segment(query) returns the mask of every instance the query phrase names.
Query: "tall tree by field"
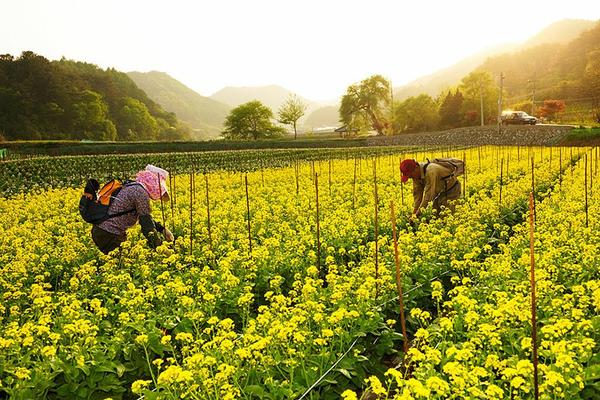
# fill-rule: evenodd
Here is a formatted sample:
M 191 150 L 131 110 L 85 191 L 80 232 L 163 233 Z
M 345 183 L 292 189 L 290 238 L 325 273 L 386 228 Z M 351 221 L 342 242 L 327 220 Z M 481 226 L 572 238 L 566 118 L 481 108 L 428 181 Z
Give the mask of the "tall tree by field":
M 227 117 L 224 125 L 225 129 L 222 133 L 226 139 L 249 139 L 270 138 L 280 136 L 285 132 L 283 128 L 274 125 L 271 121 L 273 117 L 272 111 L 258 100 L 254 100 L 241 105 L 233 109 Z
M 587 56 L 587 60 L 583 82 L 583 86 L 585 89 L 585 94 L 591 99 L 593 116 L 596 122 L 600 123 L 600 49 L 589 52 Z
M 440 123 L 440 127 L 445 128 L 451 128 L 460 127 L 462 118 L 461 112 L 464 99 L 462 94 L 458 88 L 457 88 L 454 94 L 449 90 L 448 93 L 445 97 L 439 109 Z
M 342 98 L 341 104 L 339 112 L 340 116 L 340 121 L 350 128 L 362 128 L 361 124 L 365 121 L 369 122 L 371 128 L 377 131 L 378 135 L 383 135 L 385 130 L 389 127 L 390 123 L 385 116 L 390 103 L 390 82 L 380 75 L 374 75 L 356 84 L 354 84 L 348 87 L 346 93 Z
M 396 106 L 394 110 L 394 122 L 393 124 L 394 132 L 422 132 L 435 130 L 438 127 L 440 118 L 438 112 L 438 104 L 428 95 L 422 94 L 415 97 L 410 97 Z
M 293 94 L 287 98 L 285 102 L 280 108 L 278 112 L 278 117 L 279 122 L 288 125 L 292 125 L 294 130 L 294 139 L 298 138 L 297 137 L 297 121 L 304 115 L 307 108 L 307 104 L 302 101 L 299 97 Z
M 543 117 L 547 118 L 550 121 L 556 121 L 558 117 L 558 114 L 564 111 L 566 107 L 565 102 L 561 100 L 544 100 L 543 106 L 539 108 L 539 114 Z
M 461 91 L 464 95 L 464 99 L 462 107 L 462 111 L 464 122 L 468 125 L 479 124 L 481 116 L 481 103 L 483 100 L 483 112 L 484 122 L 489 122 L 495 119 L 497 115 L 497 109 L 498 89 L 491 75 L 488 71 L 478 70 L 480 71 L 474 71 L 462 79 L 460 86 Z
M 189 128 L 179 123 L 175 115 L 167 112 L 147 97 L 126 74 L 111 69 L 103 70 L 92 64 L 67 60 L 51 61 L 30 51 L 26 51 L 16 58 L 8 54 L 0 55 L 0 130 L 8 140 L 49 139 L 138 140 L 169 140 L 189 138 Z

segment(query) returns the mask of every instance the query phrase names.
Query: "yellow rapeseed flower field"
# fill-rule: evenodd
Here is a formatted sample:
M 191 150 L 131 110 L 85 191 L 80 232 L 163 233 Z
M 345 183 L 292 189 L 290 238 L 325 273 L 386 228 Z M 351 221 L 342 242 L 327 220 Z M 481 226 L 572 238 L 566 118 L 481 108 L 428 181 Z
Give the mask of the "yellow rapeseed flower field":
M 455 150 L 409 151 L 367 158 L 332 159 L 265 168 L 246 173 L 230 171 L 177 175 L 169 203 L 153 205 L 153 216 L 173 231 L 177 240 L 150 251 L 137 226 L 120 248 L 106 257 L 92 245 L 89 225 L 81 220 L 76 209 L 81 189 L 59 187 L 0 198 L 0 393 L 15 398 L 211 399 L 370 398 L 431 398 L 529 399 L 534 396 L 529 255 L 528 194 L 534 187 L 539 371 L 540 398 L 593 398 L 600 395 L 598 342 L 600 333 L 599 210 L 593 149 L 484 147 Z M 446 211 L 436 218 L 429 209 L 414 225 L 408 223 L 412 202 L 411 183 L 401 185 L 398 164 L 405 156 L 421 160 L 448 155 L 466 159 L 465 193 L 453 214 Z M 396 286 L 390 202 L 395 202 L 400 266 L 408 335 L 402 336 Z M 588 160 L 588 221 L 585 214 L 585 156 Z M 402 352 L 404 340 L 410 345 L 407 355 Z

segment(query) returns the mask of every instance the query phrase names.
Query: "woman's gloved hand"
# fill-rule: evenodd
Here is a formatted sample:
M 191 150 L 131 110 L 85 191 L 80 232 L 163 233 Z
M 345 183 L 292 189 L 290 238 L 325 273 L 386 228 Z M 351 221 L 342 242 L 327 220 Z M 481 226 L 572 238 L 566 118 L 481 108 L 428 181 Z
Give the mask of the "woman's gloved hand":
M 163 234 L 165 238 L 168 242 L 173 242 L 174 240 L 174 236 L 172 232 L 167 228 L 165 226 L 163 233 Z

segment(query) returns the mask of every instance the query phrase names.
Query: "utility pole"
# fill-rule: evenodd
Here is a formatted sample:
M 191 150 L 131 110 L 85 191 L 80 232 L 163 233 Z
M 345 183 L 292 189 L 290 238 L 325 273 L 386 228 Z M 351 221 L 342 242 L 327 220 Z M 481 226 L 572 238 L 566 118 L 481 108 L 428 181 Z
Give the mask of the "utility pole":
M 394 108 L 394 100 L 393 87 L 391 77 L 389 81 L 390 85 L 390 112 L 389 131 L 392 136 L 394 133 L 393 129 L 394 111 L 393 106 Z
M 481 126 L 484 126 L 483 104 L 483 98 L 482 87 L 483 83 L 481 80 L 479 83 L 480 102 L 480 112 Z
M 533 82 L 532 100 L 532 116 L 535 116 L 535 99 L 536 81 L 534 77 Z
M 498 118 L 497 116 L 498 131 L 499 135 L 501 132 L 501 127 L 502 103 L 502 99 L 503 85 L 504 75 L 502 71 L 500 74 L 500 88 L 498 102 Z

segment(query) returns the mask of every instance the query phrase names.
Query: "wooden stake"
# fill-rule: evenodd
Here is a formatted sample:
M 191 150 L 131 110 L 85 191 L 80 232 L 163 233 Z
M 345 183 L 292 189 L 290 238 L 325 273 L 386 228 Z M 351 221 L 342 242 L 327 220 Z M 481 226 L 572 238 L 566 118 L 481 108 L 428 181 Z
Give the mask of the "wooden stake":
M 535 218 L 534 201 L 534 197 L 533 192 L 530 192 L 529 200 L 530 222 L 530 273 L 531 295 L 531 313 L 532 335 L 532 354 L 534 370 L 534 398 L 539 400 L 538 369 L 538 356 L 537 333 L 536 297 L 535 263 L 534 242 L 534 222 Z
M 374 213 L 375 219 L 375 274 L 376 294 L 376 298 L 378 298 L 379 290 L 379 286 L 378 281 L 379 277 L 378 270 L 378 235 L 379 231 L 378 216 L 378 202 L 377 179 L 376 171 L 377 167 L 377 159 L 374 159 L 373 165 L 374 187 L 374 195 L 375 215 Z
M 318 176 L 315 172 L 314 179 L 315 184 L 316 206 L 316 224 L 317 246 L 317 267 L 319 272 L 319 276 L 324 279 L 323 271 L 321 270 L 320 261 L 320 230 L 319 207 L 318 184 Z
M 463 172 L 463 198 L 466 198 L 466 184 L 467 177 L 466 158 L 466 154 L 467 153 L 463 152 L 464 174 Z
M 165 221 L 164 204 L 162 193 L 162 191 L 160 179 L 160 174 L 157 173 L 158 186 L 159 190 L 161 207 L 162 221 L 163 228 L 164 227 L 166 227 Z
M 295 166 L 295 170 L 296 188 L 296 194 L 298 197 L 299 191 L 299 165 L 297 160 L 296 159 Z
M 572 147 L 570 147 L 570 163 L 569 165 L 570 169 L 571 179 L 573 179 L 573 157 L 572 152 L 573 154 Z
M 403 338 L 403 349 L 405 358 L 408 352 L 408 338 L 406 330 L 405 315 L 404 309 L 403 294 L 403 290 L 401 282 L 402 278 L 399 262 L 398 245 L 396 229 L 396 223 L 394 205 L 393 201 L 391 201 L 390 204 L 392 227 L 394 247 L 394 253 L 396 272 L 396 283 L 399 301 L 400 309 L 400 314 L 401 326 Z
M 212 251 L 212 243 L 211 226 L 210 211 L 209 190 L 209 183 L 208 176 L 205 172 L 205 176 L 206 198 L 207 220 L 208 238 L 209 236 L 209 244 Z
M 250 209 L 249 203 L 248 182 L 248 178 L 246 173 L 245 178 L 245 190 L 246 194 L 247 212 L 247 225 L 248 229 L 249 251 L 249 256 L 252 257 L 252 247 L 251 230 Z
M 169 197 L 170 203 L 171 217 L 172 217 L 171 224 L 174 231 L 175 229 L 174 208 L 173 205 L 174 198 L 173 177 L 170 170 L 168 171 L 169 175 Z
M 502 203 L 502 197 L 503 179 L 503 165 L 504 161 L 502 158 L 501 162 L 500 175 L 500 179 L 499 198 L 499 204 L 501 207 Z
M 585 170 L 584 176 L 585 176 L 584 180 L 585 192 L 585 208 L 586 220 L 585 218 L 586 224 L 586 229 L 589 225 L 588 214 L 588 157 L 586 152 L 585 156 L 585 160 L 584 164 Z
M 194 173 L 192 165 L 192 169 L 190 172 L 190 182 L 189 186 L 190 192 L 190 256 L 192 256 L 193 252 L 193 177 Z
M 559 150 L 559 189 L 562 193 L 562 176 L 563 172 L 562 165 L 562 147 L 560 147 Z
M 353 210 L 355 207 L 355 199 L 356 185 L 357 167 L 357 160 L 355 157 L 354 162 L 354 171 L 353 180 L 352 199 L 352 204 Z
M 328 161 L 328 173 L 329 177 L 328 181 L 329 185 L 329 194 L 331 198 L 331 178 L 332 162 L 330 158 Z
M 534 159 L 532 156 L 531 161 L 531 177 L 532 191 L 533 211 L 534 219 L 536 218 L 535 211 L 536 211 L 535 206 L 535 196 L 534 198 L 535 192 L 535 168 Z

